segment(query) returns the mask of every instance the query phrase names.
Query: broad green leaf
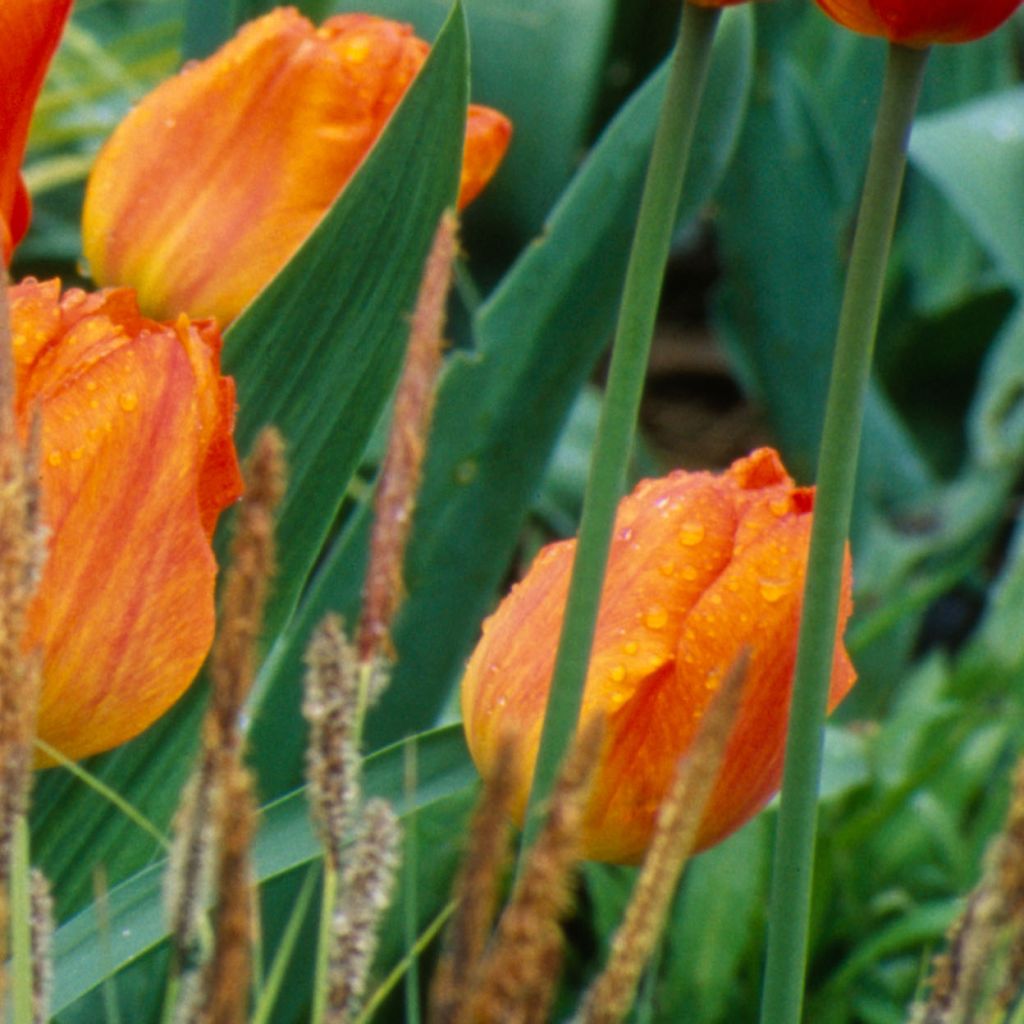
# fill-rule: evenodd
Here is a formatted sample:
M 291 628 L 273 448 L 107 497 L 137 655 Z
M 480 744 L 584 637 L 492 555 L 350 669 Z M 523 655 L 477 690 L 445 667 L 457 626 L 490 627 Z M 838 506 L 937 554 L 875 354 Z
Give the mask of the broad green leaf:
M 477 315 L 474 324 L 477 350 L 453 355 L 441 385 L 406 570 L 407 597 L 394 636 L 399 656 L 394 679 L 368 724 L 371 747 L 434 723 L 510 563 L 524 516 L 538 488 L 569 411 L 610 336 L 664 78 L 661 71 L 642 88 L 610 126 L 556 208 L 543 234 L 530 246 Z M 290 690 L 301 671 L 301 652 L 312 627 L 328 609 L 353 614 L 364 562 L 365 524 L 350 527 L 335 541 L 297 615 L 270 654 L 261 683 L 265 695 L 253 733 L 258 746 L 275 752 L 262 774 L 268 795 L 292 784 L 301 767 L 302 743 Z M 746 104 L 753 43 L 749 9 L 729 11 L 720 30 L 681 219 L 693 218 L 710 196 L 728 160 Z
M 442 209 L 453 200 L 458 180 L 466 86 L 464 25 L 457 10 L 376 146 L 324 220 L 288 266 L 232 327 L 225 350 L 225 364 L 237 379 L 240 403 L 237 438 L 244 452 L 263 423 L 275 422 L 289 443 L 290 487 L 278 532 L 280 570 L 267 635 L 276 633 L 314 565 L 364 448 L 389 397 L 405 345 L 407 324 L 425 255 Z M 44 778 L 36 804 L 37 850 L 66 907 L 75 905 L 90 893 L 92 866 L 103 861 L 112 880 L 151 854 L 116 813 L 53 771 Z M 137 741 L 94 763 L 105 781 L 156 822 L 167 822 L 191 759 L 202 702 L 202 688 L 195 688 L 177 708 Z M 299 705 L 299 674 L 288 679 L 285 698 L 291 707 Z
M 1002 273 L 1017 287 L 1024 285 L 1024 232 L 1020 231 L 1021 211 L 1024 206 L 1024 88 L 1019 87 L 919 120 L 909 144 L 912 163 L 929 177 L 958 211 L 993 257 Z
M 54 939 L 55 975 L 53 1010 L 56 1014 L 87 994 L 118 970 L 138 959 L 167 938 L 161 883 L 167 863 L 160 861 L 110 890 L 105 922 L 92 906 L 59 928 Z M 475 787 L 476 777 L 459 728 L 447 728 L 417 738 L 419 787 L 410 800 L 404 786 L 404 744 L 388 748 L 364 762 L 364 790 L 367 796 L 389 800 L 403 820 L 446 807 L 454 797 L 464 809 L 464 794 Z M 258 882 L 265 883 L 321 857 L 322 851 L 310 827 L 305 792 L 300 790 L 264 808 L 262 824 L 254 848 L 254 871 Z

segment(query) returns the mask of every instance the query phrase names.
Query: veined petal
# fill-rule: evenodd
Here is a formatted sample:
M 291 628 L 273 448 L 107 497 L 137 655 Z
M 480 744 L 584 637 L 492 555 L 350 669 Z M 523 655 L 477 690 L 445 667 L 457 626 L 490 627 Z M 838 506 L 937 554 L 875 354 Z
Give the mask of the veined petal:
M 142 310 L 168 320 L 182 311 L 228 323 L 278 271 L 306 237 L 363 160 L 430 50 L 406 25 L 367 15 L 338 15 L 317 29 L 293 8 L 281 8 L 248 24 L 220 52 L 163 83 L 131 112 L 101 151 L 90 177 L 83 216 L 84 251 L 97 282 L 130 285 L 137 290 Z M 509 123 L 496 112 L 471 114 L 465 158 L 464 195 L 477 192 L 495 171 L 508 143 Z
M 218 511 L 240 494 L 241 480 L 230 439 L 234 402 L 219 373 L 219 340 L 184 322 L 171 327 L 143 319 L 127 289 L 92 295 L 73 290 L 61 296 L 58 283 L 27 281 L 11 288 L 18 417 L 22 430 L 37 407 L 42 419 L 42 513 L 50 536 L 42 581 L 30 607 L 28 645 L 42 650 L 44 679 L 38 726 L 40 737 L 74 759 L 114 747 L 140 732 L 171 705 L 190 684 L 213 640 L 215 564 L 208 540 Z

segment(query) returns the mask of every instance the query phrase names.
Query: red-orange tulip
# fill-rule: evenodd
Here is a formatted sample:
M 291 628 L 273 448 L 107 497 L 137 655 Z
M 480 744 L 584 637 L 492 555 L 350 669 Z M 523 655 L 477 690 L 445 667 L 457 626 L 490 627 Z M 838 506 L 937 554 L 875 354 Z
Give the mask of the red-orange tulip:
M 293 9 L 279 9 L 247 25 L 215 55 L 162 84 L 128 115 L 99 155 L 88 185 L 83 220 L 85 254 L 98 283 L 133 285 L 145 313 L 164 319 L 184 310 L 194 316 L 216 316 L 222 324 L 230 321 L 288 260 L 360 164 L 425 59 L 429 47 L 405 25 L 365 15 L 336 15 L 318 29 Z M 468 203 L 496 171 L 510 139 L 510 122 L 494 110 L 470 107 L 459 203 Z
M 2 78 L 0 89 L 0 247 L 5 265 L 9 263 L 13 250 L 28 229 L 31 207 L 20 172 L 33 108 L 51 58 L 57 47 L 63 27 L 71 7 L 72 0 L 4 0 L 0 7 L 0 35 Z
M 699 830 L 698 848 L 709 846 L 735 830 L 763 806 L 779 786 L 812 517 L 813 489 L 795 488 L 773 449 L 760 449 L 719 475 L 678 471 L 662 479 L 644 481 L 620 503 L 583 704 L 583 716 L 601 714 L 606 721 L 606 749 L 596 777 L 583 833 L 586 857 L 628 863 L 641 858 L 650 840 L 656 811 L 720 681 L 745 647 L 752 652 L 743 704 L 727 749 L 724 766 Z M 486 778 L 504 736 L 514 744 L 517 816 L 525 810 L 567 594 L 575 540 L 547 546 L 488 622 L 462 682 L 462 710 L 471 754 Z M 847 561 L 829 705 L 839 702 L 855 682 L 855 672 L 839 641 L 851 608 L 849 565 Z
M 241 481 L 231 435 L 235 404 L 233 382 L 219 372 L 220 337 L 212 323 L 191 323 L 183 316 L 172 326 L 143 319 L 129 289 L 88 294 L 74 289 L 61 296 L 59 281 L 40 283 L 30 279 L 10 288 L 18 425 L 23 432 L 37 408 L 41 416 L 42 515 L 48 530 L 48 553 L 40 586 L 29 609 L 28 646 L 42 651 L 44 681 L 38 726 L 40 737 L 74 759 L 105 750 L 130 739 L 163 713 L 189 685 L 208 651 L 213 637 L 215 564 L 209 541 L 220 510 L 240 495 Z
M 835 20 L 854 31 L 885 38 L 893 42 L 914 46 L 926 46 L 937 43 L 959 43 L 974 40 L 991 32 L 1005 22 L 1023 0 L 817 0 L 820 7 Z

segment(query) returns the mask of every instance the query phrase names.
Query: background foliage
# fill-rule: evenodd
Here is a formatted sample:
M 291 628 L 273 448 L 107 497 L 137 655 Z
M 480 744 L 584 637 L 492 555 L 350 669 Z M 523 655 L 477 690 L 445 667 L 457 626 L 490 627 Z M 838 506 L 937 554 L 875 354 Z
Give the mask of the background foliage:
M 609 336 L 662 80 L 656 64 L 671 39 L 671 5 L 600 0 L 467 0 L 465 29 L 439 0 L 366 0 L 357 7 L 413 21 L 429 39 L 443 31 L 431 61 L 365 166 L 293 263 L 230 331 L 224 362 L 239 380 L 243 448 L 266 415 L 285 430 L 294 486 L 281 524 L 282 567 L 251 715 L 252 758 L 267 806 L 257 856 L 265 909 L 264 957 L 269 965 L 315 854 L 301 796 L 303 736 L 298 710 L 302 646 L 325 608 L 354 615 L 365 552 L 368 502 L 411 300 L 438 209 L 452 197 L 470 53 L 472 97 L 508 112 L 517 127 L 512 152 L 494 187 L 465 217 L 466 260 L 453 310 L 454 341 L 441 391 L 407 571 L 409 598 L 397 627 L 398 675 L 369 724 L 368 788 L 395 797 L 421 851 L 414 918 L 423 929 L 441 913 L 475 776 L 455 726 L 451 693 L 484 615 L 542 538 L 573 531 L 594 419 L 594 375 Z M 933 54 L 896 241 L 869 409 L 854 529 L 857 611 L 847 639 L 862 679 L 829 732 L 808 1020 L 901 1022 L 930 950 L 940 942 L 1004 809 L 1008 772 L 1022 746 L 1024 662 L 1024 536 L 1017 518 L 1024 454 L 1024 102 L 1020 19 L 990 39 Z M 677 266 L 666 293 L 666 351 L 674 344 L 679 296 L 697 295 L 699 328 L 711 330 L 761 427 L 803 481 L 814 463 L 846 251 L 880 80 L 882 45 L 841 32 L 805 0 L 733 8 L 724 19 L 678 236 Z M 81 189 L 93 154 L 128 106 L 155 83 L 267 5 L 257 1 L 80 0 L 35 117 L 27 174 L 37 214 L 14 271 L 79 279 Z M 160 845 L 74 777 L 57 769 L 36 784 L 33 844 L 58 893 L 57 1004 L 60 1022 L 157 1019 L 162 991 Z M 693 863 L 639 1015 L 646 1020 L 713 1022 L 756 1018 L 772 813 Z M 202 685 L 158 726 L 88 768 L 165 829 L 194 745 Z M 588 865 L 581 885 L 567 985 L 582 986 L 629 890 L 630 871 Z M 303 1020 L 308 980 L 298 964 L 274 1021 Z M 401 910 L 388 923 L 378 978 L 406 952 Z M 639 450 L 638 473 L 673 461 L 671 442 Z M 415 791 L 403 780 L 407 743 L 419 752 Z M 358 5 L 314 0 L 301 5 L 316 17 Z M 377 202 L 383 181 L 407 198 L 400 210 Z M 274 349 L 274 338 L 303 339 L 302 349 Z

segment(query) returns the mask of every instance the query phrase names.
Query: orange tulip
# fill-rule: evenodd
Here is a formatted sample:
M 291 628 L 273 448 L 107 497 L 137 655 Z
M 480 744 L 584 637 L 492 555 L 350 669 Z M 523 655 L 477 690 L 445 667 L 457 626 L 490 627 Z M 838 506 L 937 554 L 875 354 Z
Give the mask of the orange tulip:
M 365 15 L 339 15 L 316 28 L 295 10 L 284 7 L 248 24 L 220 52 L 162 84 L 130 113 L 99 154 L 87 188 L 83 222 L 85 253 L 97 282 L 134 286 L 144 312 L 163 319 L 181 311 L 229 322 L 281 268 L 325 212 L 366 155 L 430 50 L 406 25 Z M 494 110 L 470 107 L 459 204 L 469 203 L 496 171 L 510 139 L 510 122 Z
M 0 224 L 0 243 L 4 264 L 9 264 L 13 249 L 25 234 L 30 220 L 31 206 L 20 172 L 25 150 L 33 107 L 71 7 L 72 0 L 5 0 L 0 6 L 0 38 L 3 48 L 3 82 L 0 88 Z
M 61 295 L 59 282 L 27 280 L 9 288 L 16 378 L 15 418 L 24 433 L 37 408 L 41 416 L 41 504 L 48 535 L 48 552 L 41 582 L 30 606 L 27 645 L 42 652 L 43 682 L 38 728 L 41 738 L 74 759 L 106 750 L 133 737 L 164 712 L 190 684 L 213 640 L 215 563 L 209 542 L 219 513 L 241 493 L 241 480 L 231 435 L 235 404 L 233 381 L 219 374 L 219 334 L 211 322 L 164 325 L 143 318 L 129 289 L 88 294 L 74 289 Z
M 861 33 L 883 37 L 895 43 L 921 47 L 937 43 L 959 43 L 974 40 L 991 32 L 1005 22 L 1020 5 L 1021 0 L 817 0 L 820 7 L 832 18 L 848 28 Z
M 760 449 L 719 475 L 678 471 L 662 479 L 644 481 L 619 506 L 581 716 L 602 715 L 606 722 L 606 745 L 583 826 L 586 857 L 623 863 L 640 860 L 650 840 L 657 809 L 720 681 L 745 647 L 752 653 L 742 706 L 726 751 L 725 762 L 699 830 L 698 849 L 721 840 L 757 812 L 779 787 L 814 497 L 813 489 L 795 488 L 773 449 Z M 537 751 L 575 549 L 575 540 L 548 545 L 484 627 L 482 636 L 462 682 L 462 711 L 471 754 L 484 777 L 491 773 L 498 747 L 506 738 L 515 746 L 516 815 L 523 816 Z M 829 705 L 837 704 L 855 682 L 855 672 L 837 636 Z M 851 609 L 849 563 L 847 559 L 838 634 L 840 638 Z

